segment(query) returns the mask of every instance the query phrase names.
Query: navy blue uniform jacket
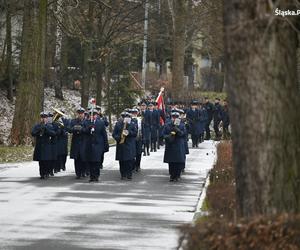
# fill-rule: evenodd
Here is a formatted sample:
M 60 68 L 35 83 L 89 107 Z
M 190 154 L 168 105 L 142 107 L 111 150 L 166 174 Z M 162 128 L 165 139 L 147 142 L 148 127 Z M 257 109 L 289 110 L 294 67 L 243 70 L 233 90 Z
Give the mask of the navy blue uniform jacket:
M 200 110 L 196 109 L 195 110 L 189 109 L 187 112 L 186 116 L 189 126 L 189 132 L 190 134 L 199 136 L 203 131 L 204 127 L 202 122 L 201 119 L 201 114 Z
M 184 124 L 182 123 L 181 122 L 179 126 L 175 126 L 172 122 L 166 123 L 163 132 L 164 137 L 165 141 L 165 145 L 164 162 L 167 163 L 171 163 L 175 162 L 180 163 L 184 163 L 186 159 L 186 146 L 185 142 L 186 138 L 186 132 Z M 172 130 L 173 131 L 177 133 L 175 135 L 171 135 Z
M 125 141 L 123 144 L 119 144 L 119 143 L 121 139 L 121 135 L 123 128 L 124 125 L 123 120 L 119 120 L 116 124 L 112 135 L 114 139 L 115 139 L 117 143 L 116 150 L 116 160 L 123 161 L 133 160 L 136 156 L 136 142 L 137 130 L 136 123 L 134 122 L 130 122 L 132 123 L 126 125 L 126 129 L 127 129 L 129 133 L 126 137 Z
M 85 133 L 84 141 L 83 145 L 84 149 L 84 155 L 83 159 L 84 161 L 95 162 L 100 162 L 102 158 L 102 154 L 105 152 L 109 151 L 109 147 L 107 135 L 104 122 L 100 119 L 96 119 L 95 121 L 86 120 L 85 119 L 83 132 Z M 92 128 L 94 128 L 94 132 L 92 132 Z
M 52 148 L 51 141 L 52 137 L 56 135 L 52 125 L 50 124 L 42 124 L 40 123 L 33 126 L 31 134 L 36 138 L 36 142 L 33 156 L 33 160 L 36 161 L 49 161 L 54 160 L 52 152 Z
M 84 129 L 85 123 L 84 125 L 85 119 L 81 120 L 77 118 L 76 119 L 72 119 L 69 125 L 68 130 L 72 135 L 71 145 L 70 156 L 71 159 L 84 159 L 85 155 L 85 151 L 84 153 L 85 147 L 84 145 L 85 141 L 85 137 L 87 137 L 88 136 L 84 133 Z

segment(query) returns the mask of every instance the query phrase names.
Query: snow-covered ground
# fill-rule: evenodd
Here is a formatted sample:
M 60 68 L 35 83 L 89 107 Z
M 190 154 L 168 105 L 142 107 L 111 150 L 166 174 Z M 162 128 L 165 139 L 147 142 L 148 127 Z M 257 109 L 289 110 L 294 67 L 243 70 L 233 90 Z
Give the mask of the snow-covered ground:
M 187 158 L 186 172 L 179 183 L 169 183 L 167 164 L 162 163 L 164 148 L 142 159 L 142 171 L 134 175 L 133 182 L 121 181 L 118 169 L 118 163 L 114 160 L 115 154 L 115 147 L 111 147 L 109 152 L 105 155 L 104 167 L 99 183 L 88 183 L 86 179 L 75 180 L 73 161 L 68 159 L 66 172 L 57 174 L 56 176 L 44 181 L 38 178 L 38 162 L 32 162 L 0 165 L 0 222 L 0 250 L 21 249 L 33 250 L 38 249 L 52 250 L 67 249 L 73 250 L 86 249 L 152 249 L 173 249 L 177 246 L 178 236 L 177 226 L 192 221 L 198 198 L 208 170 L 212 167 L 215 157 L 215 144 L 211 141 L 206 141 L 200 145 L 200 149 L 190 149 L 190 153 Z
M 63 90 L 64 100 L 63 101 L 59 100 L 54 97 L 54 89 L 46 88 L 44 93 L 45 97 L 45 101 L 44 106 L 45 111 L 51 111 L 52 107 L 64 109 L 71 118 L 74 114 L 75 109 L 79 106 L 81 101 L 80 96 L 80 92 L 77 90 Z M 3 144 L 7 145 L 9 142 L 9 136 L 12 125 L 12 123 L 14 112 L 14 104 L 11 102 L 9 102 L 6 96 L 6 93 L 0 90 L 0 145 Z

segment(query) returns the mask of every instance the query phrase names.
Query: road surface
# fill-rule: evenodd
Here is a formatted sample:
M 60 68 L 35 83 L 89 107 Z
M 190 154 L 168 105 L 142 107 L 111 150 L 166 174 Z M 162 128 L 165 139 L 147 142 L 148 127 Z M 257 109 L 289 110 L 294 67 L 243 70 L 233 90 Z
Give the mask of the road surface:
M 142 158 L 141 172 L 134 175 L 132 181 L 121 181 L 117 163 L 114 159 L 115 155 L 115 147 L 111 147 L 109 152 L 105 154 L 104 169 L 102 170 L 99 183 L 88 183 L 88 179 L 75 180 L 73 160 L 68 159 L 66 172 L 56 174 L 56 176 L 46 180 L 40 180 L 38 176 L 38 162 L 32 162 L 9 164 L 0 164 L 0 250 L 20 249 L 37 250 L 68 250 L 91 249 L 116 250 L 125 249 L 135 250 L 148 249 L 176 249 L 179 234 L 177 228 L 181 224 L 191 222 L 207 172 L 212 167 L 215 156 L 215 144 L 211 141 L 206 141 L 197 149 L 190 149 L 190 153 L 187 158 L 186 170 L 180 182 L 176 183 L 169 182 L 168 169 L 167 164 L 162 163 L 164 149 L 162 148 L 149 156 Z

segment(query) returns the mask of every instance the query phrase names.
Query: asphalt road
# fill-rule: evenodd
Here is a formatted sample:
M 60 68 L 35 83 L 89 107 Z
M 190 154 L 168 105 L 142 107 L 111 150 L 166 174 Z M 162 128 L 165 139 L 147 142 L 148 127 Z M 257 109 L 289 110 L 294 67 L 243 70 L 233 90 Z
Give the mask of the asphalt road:
M 176 249 L 179 234 L 177 228 L 180 224 L 191 222 L 207 172 L 213 164 L 215 156 L 215 147 L 213 142 L 207 140 L 197 149 L 190 149 L 190 153 L 187 158 L 186 170 L 179 183 L 170 183 L 169 180 L 167 164 L 162 163 L 164 148 L 142 159 L 142 171 L 134 175 L 132 181 L 121 181 L 117 163 L 114 159 L 116 150 L 113 146 L 105 156 L 105 160 L 99 183 L 88 183 L 88 179 L 75 180 L 73 160 L 67 159 L 67 171 L 59 174 L 47 180 L 40 180 L 38 176 L 38 162 L 32 162 L 0 165 L 0 250 L 18 249 L 39 250 L 47 250 L 112 249 L 116 250 L 123 249 Z

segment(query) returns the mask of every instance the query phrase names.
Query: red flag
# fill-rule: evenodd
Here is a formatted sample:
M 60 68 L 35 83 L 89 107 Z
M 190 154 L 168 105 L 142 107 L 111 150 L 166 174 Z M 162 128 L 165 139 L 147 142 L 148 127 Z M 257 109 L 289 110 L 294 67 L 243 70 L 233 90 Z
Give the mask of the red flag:
M 163 98 L 163 94 L 164 88 L 162 87 L 158 96 L 156 99 L 157 105 L 158 105 L 158 109 L 162 110 L 163 116 L 165 116 L 165 106 Z M 162 116 L 160 116 L 160 124 L 163 125 L 164 125 L 164 118 L 163 120 Z

